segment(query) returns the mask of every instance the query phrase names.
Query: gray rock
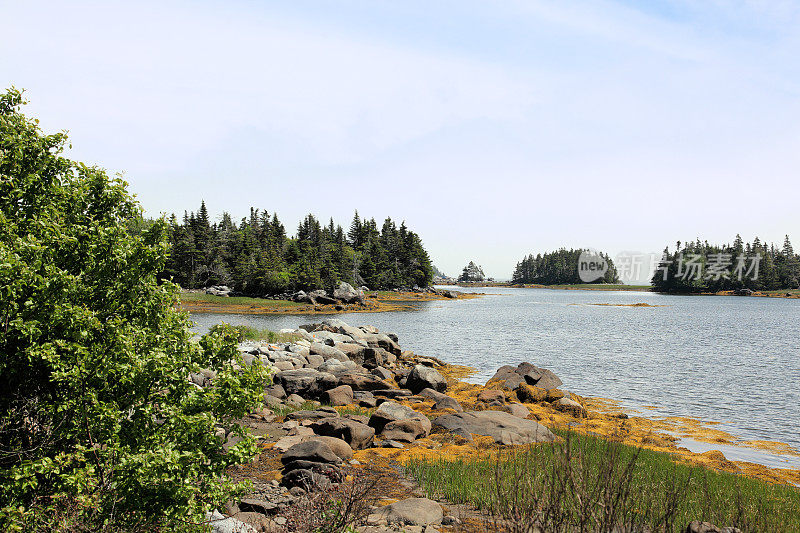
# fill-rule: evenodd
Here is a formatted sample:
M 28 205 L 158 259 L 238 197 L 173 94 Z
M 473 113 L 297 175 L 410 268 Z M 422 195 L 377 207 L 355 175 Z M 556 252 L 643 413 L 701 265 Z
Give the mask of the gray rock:
M 315 354 L 310 354 L 306 356 L 307 362 L 307 368 L 317 369 L 323 364 L 325 360 L 322 356 Z
M 318 367 L 318 370 L 322 372 L 326 372 L 334 374 L 338 374 L 356 370 L 359 368 L 354 361 L 341 361 L 331 358 Z
M 508 365 L 499 368 L 495 375 L 486 383 L 488 384 L 497 381 L 504 381 L 503 387 L 508 390 L 515 390 L 522 383 L 526 383 L 547 390 L 556 389 L 563 383 L 555 374 L 548 370 L 539 368 L 529 363 L 525 362 L 519 364 L 516 368 Z
M 209 287 L 205 289 L 206 294 L 225 297 L 228 297 L 232 291 L 230 287 L 223 285 L 218 285 L 216 286 Z
M 298 394 L 306 398 L 317 398 L 321 392 L 335 387 L 339 384 L 337 378 L 332 374 L 307 368 L 279 372 L 273 376 L 273 382 L 277 385 L 281 385 L 287 394 Z
M 325 476 L 307 469 L 295 469 L 283 476 L 280 483 L 287 488 L 293 488 L 298 487 L 307 492 L 312 492 L 316 490 L 325 489 L 331 485 L 330 480 Z
M 392 379 L 393 375 L 390 371 L 385 368 L 381 366 L 376 367 L 371 369 L 370 373 L 383 380 L 387 380 Z
M 342 361 L 349 361 L 349 357 L 342 351 L 334 347 L 318 342 L 313 342 L 310 348 L 311 354 L 321 355 L 326 360 L 333 358 Z
M 409 419 L 392 421 L 385 425 L 381 433 L 382 437 L 389 440 L 411 443 L 420 438 L 424 438 L 429 435 L 431 428 L 431 423 L 427 417 L 420 417 Z
M 363 302 L 364 296 L 363 291 L 354 289 L 349 283 L 341 282 L 333 291 L 333 297 L 338 300 L 347 303 Z
M 520 403 L 514 402 L 504 407 L 505 411 L 515 416 L 522 418 L 527 418 L 530 414 L 530 410 L 526 407 Z
M 378 509 L 375 513 L 384 517 L 388 523 L 397 524 L 424 526 L 441 524 L 443 517 L 443 512 L 441 506 L 436 502 L 426 498 L 408 498 Z
M 419 413 L 408 407 L 393 401 L 384 401 L 370 417 L 369 422 L 369 426 L 373 427 L 377 433 L 381 433 L 388 423 L 395 421 L 413 419 L 422 419 L 429 420 L 423 414 Z
M 419 392 L 418 395 L 424 398 L 432 399 L 435 402 L 434 409 L 452 409 L 457 412 L 463 412 L 463 409 L 459 402 L 453 398 L 430 388 L 426 388 Z
M 337 411 L 331 407 L 321 407 L 314 410 L 307 410 L 297 411 L 287 414 L 286 418 L 290 420 L 311 420 L 313 421 L 331 417 L 338 417 L 339 415 Z
M 332 417 L 321 419 L 311 425 L 311 427 L 317 435 L 333 437 L 343 440 L 349 444 L 352 449 L 357 450 L 368 448 L 372 443 L 376 431 L 371 427 L 365 424 L 346 418 L 336 418 Z
M 506 445 L 517 445 L 544 442 L 551 442 L 556 438 L 549 429 L 533 420 L 524 419 L 501 411 L 473 411 L 440 416 L 433 421 L 433 425 L 466 437 L 469 433 L 494 437 L 495 442 Z
M 396 356 L 400 356 L 402 351 L 397 343 L 388 336 L 384 334 L 372 334 L 366 333 L 362 339 L 368 343 L 370 347 L 380 347 Z
M 213 533 L 256 533 L 255 529 L 249 525 L 241 521 L 231 517 L 224 517 L 219 511 L 215 510 L 206 514 L 206 519 L 211 528 Z
M 297 394 L 290 394 L 287 398 L 285 402 L 287 405 L 298 408 L 304 404 L 306 400 L 302 397 Z
M 426 388 L 430 388 L 439 392 L 444 392 L 447 388 L 447 382 L 443 376 L 435 369 L 421 365 L 416 365 L 408 376 L 406 383 L 406 387 L 416 394 Z
M 353 341 L 352 337 L 345 335 L 327 331 L 324 330 L 320 331 L 315 331 L 310 334 L 320 342 L 327 345 L 332 346 L 336 343 L 349 343 Z
M 302 442 L 310 440 L 318 440 L 326 444 L 331 450 L 335 454 L 344 461 L 349 461 L 353 459 L 353 450 L 347 442 L 341 439 L 333 437 L 313 435 L 314 436 L 308 436 L 302 437 Z
M 273 363 L 273 366 L 279 371 L 283 371 L 292 370 L 296 367 L 295 366 L 292 362 L 288 361 L 284 360 L 286 361 L 277 361 Z
M 365 332 L 361 329 L 350 326 L 346 324 L 338 326 L 338 331 L 340 334 L 347 335 L 356 340 L 363 338 Z
M 373 375 L 364 373 L 354 372 L 347 372 L 339 375 L 339 384 L 348 385 L 355 391 L 370 391 L 390 388 L 390 385 Z
M 563 397 L 551 403 L 557 410 L 571 414 L 577 418 L 583 418 L 587 416 L 586 410 L 577 402 L 567 397 Z
M 322 393 L 321 400 L 324 403 L 335 406 L 342 406 L 354 403 L 353 392 L 352 388 L 347 385 L 341 385 L 339 386 L 328 390 Z
M 322 320 L 321 324 L 337 330 L 343 327 L 350 327 L 346 322 L 340 319 L 336 318 L 327 318 Z
M 349 359 L 354 361 L 359 364 L 363 363 L 364 357 L 364 351 L 367 347 L 354 342 L 339 342 L 334 344 L 334 347 L 347 355 Z
M 280 399 L 284 399 L 288 396 L 282 386 L 278 385 L 272 385 L 267 387 L 266 387 L 264 391 L 266 395 L 274 397 Z
M 297 460 L 302 460 L 316 462 L 320 463 L 337 464 L 341 463 L 341 458 L 334 453 L 326 443 L 319 440 L 308 440 L 294 445 L 287 450 L 281 457 L 281 462 L 285 465 Z

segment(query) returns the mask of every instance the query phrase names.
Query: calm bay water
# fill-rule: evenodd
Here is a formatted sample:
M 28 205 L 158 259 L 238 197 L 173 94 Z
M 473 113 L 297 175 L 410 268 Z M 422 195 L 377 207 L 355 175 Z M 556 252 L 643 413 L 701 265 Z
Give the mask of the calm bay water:
M 486 288 L 493 294 L 471 300 L 426 302 L 417 304 L 414 311 L 366 314 L 358 313 L 337 316 L 353 325 L 372 324 L 385 331 L 398 333 L 402 348 L 479 369 L 471 381 L 484 383 L 499 366 L 527 361 L 553 371 L 564 381 L 563 388 L 587 396 L 599 396 L 621 400 L 626 407 L 658 406 L 652 414 L 691 416 L 724 423 L 721 428 L 743 439 L 776 440 L 800 447 L 800 300 L 709 296 L 672 296 L 635 292 Z M 192 317 L 201 333 L 220 321 L 275 330 L 321 320 L 320 316 L 272 316 L 196 314 Z M 628 304 L 640 302 L 665 307 L 640 308 L 590 305 L 595 303 Z

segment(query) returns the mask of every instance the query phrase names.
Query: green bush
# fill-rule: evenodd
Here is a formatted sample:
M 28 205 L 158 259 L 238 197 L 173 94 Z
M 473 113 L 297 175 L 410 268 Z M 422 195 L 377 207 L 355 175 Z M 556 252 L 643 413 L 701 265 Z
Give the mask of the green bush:
M 226 451 L 216 433 L 221 426 L 240 435 L 245 431 L 234 422 L 259 403 L 267 376 L 262 367 L 241 365 L 233 331 L 222 327 L 195 343 L 187 315 L 177 309 L 177 285 L 156 282 L 168 258 L 167 227 L 163 219 L 135 235 L 126 230 L 126 222 L 141 214 L 121 179 L 110 179 L 103 170 L 61 157 L 66 134 L 44 135 L 35 121 L 21 114 L 22 94 L 12 89 L 0 95 L 0 354 L 0 526 L 1 530 L 63 530 L 190 529 L 203 519 L 205 511 L 224 502 L 239 489 L 223 475 L 226 467 L 247 460 L 255 451 L 255 441 L 248 437 Z M 188 374 L 203 367 L 218 371 L 211 387 L 200 389 L 189 382 Z

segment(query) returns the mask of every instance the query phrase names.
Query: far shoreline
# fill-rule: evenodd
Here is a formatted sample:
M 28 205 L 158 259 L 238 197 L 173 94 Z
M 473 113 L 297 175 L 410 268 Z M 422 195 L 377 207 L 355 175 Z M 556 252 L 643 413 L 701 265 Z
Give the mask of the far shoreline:
M 800 299 L 800 289 L 782 289 L 770 291 L 755 291 L 747 295 L 738 295 L 733 291 L 704 292 L 694 293 L 674 293 L 653 291 L 651 286 L 647 285 L 603 284 L 588 283 L 584 284 L 562 284 L 554 285 L 532 284 L 514 284 L 506 282 L 449 282 L 445 283 L 435 283 L 434 286 L 441 287 L 447 287 L 454 286 L 464 288 L 501 288 L 526 289 L 573 290 L 596 291 L 627 292 L 648 292 L 656 294 L 683 296 L 722 296 L 755 297 L 794 299 Z

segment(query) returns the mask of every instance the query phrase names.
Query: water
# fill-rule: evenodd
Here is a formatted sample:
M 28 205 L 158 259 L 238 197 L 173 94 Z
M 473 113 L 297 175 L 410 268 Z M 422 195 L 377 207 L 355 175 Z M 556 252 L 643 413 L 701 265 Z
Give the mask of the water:
M 385 331 L 398 333 L 402 348 L 479 369 L 472 381 L 484 383 L 499 366 L 527 361 L 555 372 L 564 382 L 563 388 L 587 396 L 598 396 L 620 400 L 627 407 L 657 406 L 659 415 L 691 416 L 724 423 L 719 427 L 743 439 L 782 441 L 800 450 L 800 300 L 710 296 L 671 296 L 638 292 L 486 288 L 493 294 L 470 300 L 421 302 L 411 311 L 367 314 L 357 313 L 338 316 L 352 325 L 372 324 Z M 221 321 L 275 330 L 321 320 L 320 316 L 268 316 L 199 314 L 192 316 L 201 332 Z M 587 305 L 594 303 L 629 304 L 640 302 L 664 307 L 641 308 Z

